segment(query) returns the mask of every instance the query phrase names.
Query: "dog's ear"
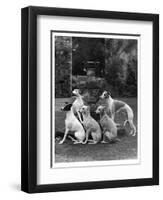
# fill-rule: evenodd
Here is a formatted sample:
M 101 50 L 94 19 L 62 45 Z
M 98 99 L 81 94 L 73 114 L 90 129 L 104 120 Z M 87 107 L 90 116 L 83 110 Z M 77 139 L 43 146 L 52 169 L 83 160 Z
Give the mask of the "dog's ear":
M 111 97 L 111 92 L 109 91 L 105 91 L 105 96 L 107 99 L 110 95 Z
M 111 92 L 109 91 L 108 90 L 108 95 L 111 96 Z
M 106 111 L 106 106 L 102 106 L 102 110 L 105 111 Z
M 64 108 L 62 109 L 65 111 L 70 111 L 72 106 L 72 104 L 66 104 Z
M 91 106 L 87 105 L 87 109 L 90 113 L 90 107 Z
M 105 91 L 103 92 L 104 98 L 108 98 L 109 96 L 108 91 Z

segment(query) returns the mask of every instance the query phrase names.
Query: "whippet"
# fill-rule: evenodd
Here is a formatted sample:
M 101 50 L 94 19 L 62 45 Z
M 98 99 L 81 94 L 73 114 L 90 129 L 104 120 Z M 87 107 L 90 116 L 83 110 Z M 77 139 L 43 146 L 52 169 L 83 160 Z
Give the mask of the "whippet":
M 74 144 L 83 143 L 84 143 L 83 141 L 85 140 L 86 134 L 84 129 L 82 125 L 79 121 L 74 114 L 72 107 L 72 104 L 66 104 L 65 106 L 61 108 L 61 110 L 66 111 L 65 126 L 65 131 L 63 139 L 58 143 L 62 145 L 65 140 L 67 136 L 69 131 L 74 132 L 74 137 L 75 135 L 76 140 L 71 137 L 70 137 L 74 143 Z
M 109 141 L 120 141 L 117 138 L 117 127 L 115 122 L 107 115 L 106 111 L 106 107 L 105 107 L 101 105 L 97 107 L 96 112 L 96 113 L 100 115 L 100 124 L 102 128 L 103 132 L 103 141 L 102 139 L 101 143 L 108 143 L 105 140 L 106 136 L 107 137 Z
M 72 105 L 73 111 L 76 115 L 77 114 L 78 117 L 80 122 L 82 123 L 82 121 L 80 113 L 80 109 L 84 104 L 83 98 L 81 94 L 80 95 L 80 90 L 79 89 L 75 89 L 71 92 L 74 94 L 76 98 Z
M 86 131 L 86 138 L 85 143 L 87 143 L 89 141 L 89 144 L 94 144 L 98 143 L 101 139 L 101 129 L 97 121 L 91 117 L 90 112 L 90 107 L 85 105 L 80 109 L 80 113 L 81 112 L 83 117 L 83 121 L 82 123 Z M 88 140 L 89 139 L 89 135 L 93 136 L 92 137 L 92 140 Z
M 110 114 L 110 118 L 111 117 L 113 121 L 115 117 L 115 113 L 117 112 L 124 111 L 127 115 L 127 119 L 125 120 L 123 125 L 125 126 L 127 122 L 129 123 L 131 130 L 129 134 L 133 136 L 137 135 L 136 134 L 136 128 L 133 122 L 134 114 L 132 109 L 129 105 L 122 101 L 118 100 L 112 98 L 110 93 L 106 91 L 104 91 L 100 97 L 101 99 L 105 99 L 106 100 L 107 110 L 107 114 L 111 113 Z

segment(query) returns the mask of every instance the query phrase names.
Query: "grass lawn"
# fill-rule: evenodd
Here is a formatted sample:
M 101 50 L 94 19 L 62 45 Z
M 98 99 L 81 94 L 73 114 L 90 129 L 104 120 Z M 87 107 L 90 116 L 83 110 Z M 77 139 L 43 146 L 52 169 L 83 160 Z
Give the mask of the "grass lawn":
M 102 144 L 100 143 L 95 145 L 85 144 L 86 145 L 80 144 L 74 145 L 71 140 L 67 139 L 66 140 L 64 144 L 60 145 L 58 144 L 58 140 L 55 141 L 56 162 L 65 162 L 90 161 L 111 160 L 132 159 L 138 158 L 137 157 L 137 136 L 133 137 L 134 136 L 128 136 L 129 128 L 127 125 L 125 129 L 122 127 L 123 128 L 118 131 L 118 136 L 121 142 L 113 143 Z M 69 101 L 69 99 L 61 98 L 57 98 L 55 104 L 55 119 L 56 135 L 62 136 L 64 132 L 64 128 L 65 113 L 60 110 L 60 109 L 64 104 L 64 102 Z M 129 104 L 133 110 L 134 112 L 134 123 L 137 128 L 137 99 L 135 98 L 124 98 L 120 100 L 122 100 Z M 122 113 L 118 113 L 115 118 L 116 122 L 121 123 L 124 121 L 125 117 Z

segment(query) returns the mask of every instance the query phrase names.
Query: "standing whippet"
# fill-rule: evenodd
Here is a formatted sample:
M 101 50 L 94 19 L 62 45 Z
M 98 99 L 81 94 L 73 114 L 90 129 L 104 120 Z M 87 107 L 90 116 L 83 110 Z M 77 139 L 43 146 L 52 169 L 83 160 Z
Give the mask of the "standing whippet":
M 111 117 L 114 121 L 115 115 L 115 113 L 118 112 L 123 111 L 127 114 L 127 118 L 124 122 L 124 127 L 128 121 L 129 124 L 131 129 L 131 130 L 129 134 L 133 136 L 137 135 L 136 134 L 136 128 L 133 122 L 134 115 L 133 112 L 132 108 L 127 104 L 125 102 L 117 100 L 112 98 L 110 93 L 106 91 L 104 91 L 100 97 L 101 99 L 105 99 L 106 100 L 107 114 L 110 114 Z

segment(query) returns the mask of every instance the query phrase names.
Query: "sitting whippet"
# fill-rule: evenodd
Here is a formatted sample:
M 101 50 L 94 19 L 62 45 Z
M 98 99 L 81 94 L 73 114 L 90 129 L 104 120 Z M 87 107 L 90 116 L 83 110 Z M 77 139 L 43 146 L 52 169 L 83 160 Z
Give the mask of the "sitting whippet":
M 101 105 L 97 107 L 96 113 L 99 114 L 100 114 L 100 124 L 102 128 L 103 132 L 103 141 L 102 139 L 101 143 L 108 143 L 105 140 L 106 136 L 108 140 L 111 141 L 120 141 L 117 138 L 117 127 L 114 121 L 107 115 L 106 111 L 106 107 L 105 107 Z
M 94 144 L 98 143 L 101 139 L 101 129 L 97 121 L 91 117 L 90 112 L 90 107 L 85 105 L 80 109 L 80 113 L 81 112 L 83 117 L 83 121 L 82 123 L 86 131 L 86 138 L 85 143 L 87 143 L 87 141 L 89 141 L 89 144 Z M 88 140 L 90 133 L 92 137 L 92 140 Z
M 123 111 L 127 114 L 127 118 L 124 122 L 124 127 L 128 121 L 129 124 L 131 129 L 131 130 L 129 134 L 133 136 L 137 135 L 136 134 L 136 128 L 133 122 L 134 115 L 133 112 L 132 108 L 127 104 L 125 102 L 118 100 L 112 98 L 110 93 L 106 91 L 104 91 L 100 97 L 101 99 L 105 99 L 106 100 L 107 110 L 107 114 L 109 114 L 109 112 L 112 119 L 113 121 L 114 119 L 116 111 L 117 112 Z
M 84 104 L 83 98 L 81 94 L 80 95 L 80 90 L 78 89 L 74 89 L 72 93 L 74 94 L 76 98 L 72 105 L 73 110 L 74 114 L 77 114 L 79 120 L 82 124 L 81 114 L 80 116 L 80 110 L 81 108 Z
M 69 136 L 72 140 L 73 142 L 74 140 L 74 144 L 83 143 L 84 145 L 85 135 L 86 137 L 85 131 L 82 125 L 79 121 L 74 114 L 72 107 L 72 104 L 66 104 L 65 106 L 61 108 L 61 110 L 66 111 L 65 127 L 65 131 L 63 139 L 58 143 L 62 145 L 65 140 L 67 136 L 69 131 L 74 132 L 74 137 L 75 135 L 76 140 Z

